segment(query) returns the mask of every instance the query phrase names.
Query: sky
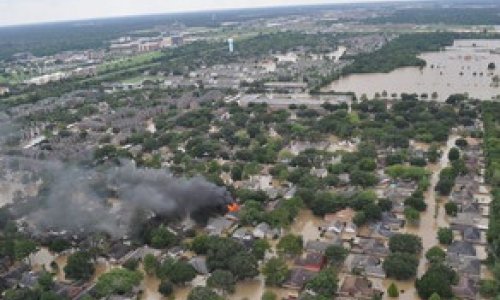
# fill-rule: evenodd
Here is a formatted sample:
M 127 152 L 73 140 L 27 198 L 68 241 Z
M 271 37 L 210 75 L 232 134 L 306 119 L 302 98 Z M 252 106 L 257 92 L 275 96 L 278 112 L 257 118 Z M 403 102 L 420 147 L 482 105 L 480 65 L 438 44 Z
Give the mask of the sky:
M 0 26 L 50 22 L 54 21 L 73 20 L 108 17 L 151 14 L 176 12 L 239 8 L 310 4 L 349 3 L 372 2 L 381 2 L 385 0 L 0 0 Z

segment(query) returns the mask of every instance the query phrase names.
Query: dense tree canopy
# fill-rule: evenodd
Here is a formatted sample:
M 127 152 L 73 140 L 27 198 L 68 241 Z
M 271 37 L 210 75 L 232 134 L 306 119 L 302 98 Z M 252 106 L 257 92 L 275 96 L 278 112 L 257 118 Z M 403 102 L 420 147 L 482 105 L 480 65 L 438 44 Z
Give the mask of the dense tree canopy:
M 94 272 L 95 268 L 92 262 L 91 256 L 86 252 L 81 251 L 73 254 L 68 257 L 67 263 L 64 268 L 65 276 L 70 279 L 79 280 L 86 280 L 90 279 Z

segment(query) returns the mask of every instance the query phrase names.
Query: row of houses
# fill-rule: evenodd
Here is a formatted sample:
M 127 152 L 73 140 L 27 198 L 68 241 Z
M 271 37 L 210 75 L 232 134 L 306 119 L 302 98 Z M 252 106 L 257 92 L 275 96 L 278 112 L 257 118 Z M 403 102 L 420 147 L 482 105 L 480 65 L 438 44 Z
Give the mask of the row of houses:
M 454 241 L 447 249 L 447 254 L 446 263 L 458 273 L 460 278 L 458 284 L 452 287 L 453 293 L 458 297 L 462 299 L 477 299 L 478 290 L 482 272 L 481 262 L 487 258 L 487 244 L 486 233 L 488 226 L 489 207 L 492 200 L 489 188 L 484 182 L 485 168 L 484 156 L 481 145 L 475 140 L 471 140 L 471 143 L 462 149 L 462 154 L 469 172 L 465 175 L 460 176 L 456 178 L 454 186 L 448 201 L 456 204 L 458 208 L 458 213 L 450 221 L 450 227 L 453 231 L 454 235 Z

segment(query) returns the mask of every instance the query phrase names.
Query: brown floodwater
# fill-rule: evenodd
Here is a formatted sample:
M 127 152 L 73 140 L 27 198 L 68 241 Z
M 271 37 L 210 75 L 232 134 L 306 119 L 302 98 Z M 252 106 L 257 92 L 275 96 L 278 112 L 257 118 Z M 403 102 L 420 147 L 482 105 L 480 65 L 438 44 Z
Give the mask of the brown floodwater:
M 34 271 L 39 271 L 44 270 L 56 273 L 56 280 L 62 282 L 66 281 L 65 275 L 63 270 L 66 265 L 69 254 L 65 253 L 58 255 L 49 251 L 46 247 L 42 247 L 36 252 L 29 256 L 29 260 L 31 264 Z M 91 279 L 92 281 L 96 281 L 101 275 L 107 272 L 113 268 L 113 265 L 105 261 L 99 260 L 98 261 L 95 266 L 95 272 Z M 53 261 L 57 264 L 57 268 L 53 269 L 51 265 Z
M 295 220 L 290 229 L 290 232 L 297 235 L 301 235 L 305 243 L 309 240 L 315 240 L 320 239 L 320 231 L 318 228 L 323 225 L 323 220 L 319 217 L 314 215 L 311 210 L 302 209 L 297 216 Z
M 40 271 L 46 269 L 44 270 L 50 271 L 54 271 L 56 270 L 52 270 L 51 263 L 56 259 L 57 255 L 54 255 L 56 254 L 50 252 L 47 247 L 43 247 L 38 250 L 38 251 L 34 253 L 29 256 L 29 260 L 31 264 L 34 271 Z
M 454 145 L 459 136 L 455 135 L 451 135 L 446 144 L 441 149 L 443 154 L 440 160 L 437 164 L 429 166 L 428 169 L 432 172 L 430 182 L 430 186 L 428 190 L 425 194 L 425 200 L 427 204 L 427 210 L 421 214 L 419 224 L 415 226 L 407 226 L 405 232 L 415 234 L 422 238 L 423 249 L 418 268 L 418 277 L 422 276 L 425 272 L 427 268 L 427 262 L 423 254 L 432 247 L 439 245 L 437 238 L 437 231 L 439 227 L 449 227 L 449 221 L 444 209 L 445 198 L 438 195 L 434 190 L 439 178 L 439 174 L 442 169 L 448 166 L 449 162 L 447 154 Z M 392 281 L 395 282 L 399 289 L 405 292 L 400 294 L 399 300 L 408 300 L 419 299 L 414 284 L 414 280 L 406 281 L 396 281 L 388 279 L 381 281 L 385 292 Z
M 147 300 L 161 300 L 165 298 L 158 292 L 158 290 L 160 284 L 160 280 L 154 276 L 145 275 L 143 283 L 144 288 L 144 292 L 142 296 L 142 299 Z M 178 298 L 176 295 L 176 299 L 180 299 L 182 298 Z
M 269 288 L 265 286 L 264 279 L 261 275 L 254 279 L 244 281 L 237 283 L 235 292 L 225 296 L 229 300 L 240 300 L 244 299 L 251 300 L 260 300 L 263 293 L 267 290 L 274 292 L 278 297 L 280 299 L 288 297 L 293 291 L 280 288 Z M 299 213 L 295 221 L 292 225 L 289 230 L 290 233 L 301 235 L 303 236 L 304 241 L 320 239 L 320 232 L 317 228 L 322 225 L 323 220 L 320 217 L 314 216 L 310 210 L 304 209 L 299 212 Z M 158 300 L 163 299 L 158 293 L 157 291 L 159 283 L 157 279 L 145 277 L 144 285 L 145 289 L 143 300 Z M 185 300 L 193 287 L 204 284 L 204 278 L 200 276 L 191 285 L 184 287 L 176 287 L 174 292 L 175 300 Z M 277 243 L 274 242 L 270 242 L 273 246 Z
M 400 68 L 388 73 L 354 74 L 344 77 L 331 83 L 326 89 L 341 92 L 355 92 L 358 97 L 365 93 L 370 99 L 377 93 L 387 92 L 389 96 L 394 93 L 416 93 L 420 95 L 426 92 L 430 97 L 433 92 L 438 92 L 438 100 L 444 101 L 450 94 L 465 93 L 480 99 L 490 99 L 500 94 L 500 88 L 492 84 L 494 75 L 500 75 L 500 53 L 493 54 L 490 50 L 500 49 L 500 40 L 456 40 L 453 46 L 447 47 L 444 51 L 423 53 L 420 57 L 428 63 L 423 69 L 412 67 Z M 497 65 L 496 70 L 488 70 L 488 65 L 491 61 Z

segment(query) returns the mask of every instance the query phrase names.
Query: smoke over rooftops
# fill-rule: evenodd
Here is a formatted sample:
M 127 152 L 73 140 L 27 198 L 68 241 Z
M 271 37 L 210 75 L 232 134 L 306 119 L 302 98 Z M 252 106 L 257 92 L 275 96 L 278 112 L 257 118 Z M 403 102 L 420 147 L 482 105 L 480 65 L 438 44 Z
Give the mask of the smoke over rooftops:
M 163 170 L 145 169 L 137 169 L 132 162 L 128 162 L 124 165 L 99 172 L 93 169 L 89 170 L 76 167 L 68 168 L 62 165 L 53 165 L 46 169 L 50 174 L 51 180 L 46 190 L 40 198 L 42 208 L 32 213 L 27 219 L 36 230 L 64 230 L 94 232 L 105 232 L 115 236 L 125 235 L 133 225 L 131 221 L 134 212 L 138 209 L 162 215 L 186 216 L 197 209 L 227 204 L 231 201 L 229 194 L 225 188 L 216 186 L 201 177 L 187 178 L 178 178 Z M 108 200 L 107 192 L 111 189 L 119 199 L 120 210 L 113 210 Z

